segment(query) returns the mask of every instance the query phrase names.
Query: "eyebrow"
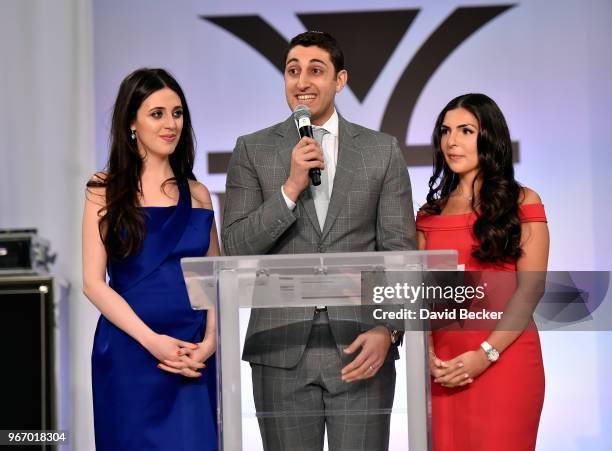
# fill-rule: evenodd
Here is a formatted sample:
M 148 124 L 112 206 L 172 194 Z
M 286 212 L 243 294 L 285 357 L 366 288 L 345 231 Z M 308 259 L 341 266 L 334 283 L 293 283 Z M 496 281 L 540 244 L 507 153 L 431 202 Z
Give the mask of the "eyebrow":
M 461 124 L 456 127 L 459 128 L 464 128 L 470 126 L 474 128 L 477 128 L 477 126 L 467 123 L 469 124 Z M 441 128 L 450 128 L 448 129 L 452 128 L 447 125 L 443 124 L 442 123 Z
M 157 107 L 153 107 L 147 112 L 151 112 L 155 110 L 165 110 L 165 107 L 159 106 L 155 106 Z M 182 105 L 177 105 L 172 108 L 174 110 L 178 109 L 182 109 L 183 108 Z
M 329 66 L 328 65 L 325 61 L 318 59 L 311 59 L 309 62 L 310 64 L 315 63 L 319 63 L 325 66 Z M 291 58 L 286 62 L 286 66 L 294 62 L 298 62 L 300 61 L 296 58 Z

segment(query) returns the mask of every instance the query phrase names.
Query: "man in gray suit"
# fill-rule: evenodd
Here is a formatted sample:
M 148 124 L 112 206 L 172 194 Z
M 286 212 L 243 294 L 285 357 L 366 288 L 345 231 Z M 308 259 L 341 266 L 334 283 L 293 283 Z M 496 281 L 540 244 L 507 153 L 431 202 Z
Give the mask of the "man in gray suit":
M 329 33 L 305 32 L 293 38 L 287 50 L 284 77 L 287 102 L 292 111 L 298 104 L 309 106 L 317 140 L 299 137 L 294 117 L 263 130 L 238 138 L 228 169 L 222 237 L 226 255 L 290 254 L 332 252 L 415 250 L 415 230 L 409 177 L 396 138 L 350 123 L 337 113 L 334 104 L 335 95 L 343 89 L 348 77 L 342 52 L 336 40 Z M 254 395 L 265 451 L 322 450 L 326 426 L 330 450 L 388 450 L 389 424 L 395 384 L 395 361 L 398 357 L 396 332 L 390 326 L 369 321 L 358 307 L 253 309 L 242 358 L 251 363 Z M 310 168 L 321 168 L 322 184 L 316 187 L 309 184 Z

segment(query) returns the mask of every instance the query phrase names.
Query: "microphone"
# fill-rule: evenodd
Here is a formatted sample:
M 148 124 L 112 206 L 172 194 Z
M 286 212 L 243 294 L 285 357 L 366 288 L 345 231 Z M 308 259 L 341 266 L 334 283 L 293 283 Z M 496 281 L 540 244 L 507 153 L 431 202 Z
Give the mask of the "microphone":
M 299 103 L 293 111 L 293 116 L 297 123 L 300 138 L 307 137 L 313 138 L 313 132 L 310 120 L 311 113 L 308 107 Z M 313 186 L 319 186 L 321 183 L 321 170 L 318 168 L 313 168 L 309 170 L 309 177 Z

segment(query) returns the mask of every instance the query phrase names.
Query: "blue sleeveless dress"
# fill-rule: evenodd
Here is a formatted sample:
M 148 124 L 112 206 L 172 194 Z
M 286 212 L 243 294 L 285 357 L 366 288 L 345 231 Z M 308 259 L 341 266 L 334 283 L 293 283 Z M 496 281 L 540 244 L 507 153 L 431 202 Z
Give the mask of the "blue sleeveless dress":
M 146 450 L 181 451 L 217 450 L 216 409 L 216 372 L 214 356 L 208 360 L 200 378 L 190 378 L 166 372 L 157 368 L 158 361 L 136 341 L 115 326 L 101 315 L 95 333 L 92 357 L 92 376 L 96 451 L 142 451 Z M 200 342 L 203 338 L 206 320 L 205 312 L 191 309 L 180 266 L 180 258 L 191 256 L 204 256 L 207 252 L 214 215 L 210 209 L 192 208 L 188 182 L 179 183 L 179 201 L 175 207 L 143 207 L 147 230 L 143 248 L 139 254 L 108 264 L 109 285 L 127 301 L 139 317 L 155 332 L 194 343 Z

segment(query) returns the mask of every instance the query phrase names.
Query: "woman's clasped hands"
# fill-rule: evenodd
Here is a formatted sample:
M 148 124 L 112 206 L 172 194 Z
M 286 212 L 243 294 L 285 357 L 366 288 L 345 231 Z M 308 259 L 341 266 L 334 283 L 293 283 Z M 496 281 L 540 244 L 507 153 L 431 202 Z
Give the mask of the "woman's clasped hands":
M 437 357 L 432 350 L 429 354 L 429 366 L 430 372 L 434 379 L 434 382 L 448 388 L 462 387 L 472 383 L 474 379 L 484 372 L 491 364 L 486 355 L 481 349 L 468 351 L 459 355 L 452 359 L 444 361 Z
M 184 341 L 162 334 L 155 334 L 148 339 L 145 346 L 150 353 L 160 362 L 157 367 L 162 370 L 187 377 L 196 378 L 202 376 L 201 370 L 207 366 L 203 363 L 216 351 L 216 343 L 214 338 L 207 337 L 201 342 L 196 344 Z

